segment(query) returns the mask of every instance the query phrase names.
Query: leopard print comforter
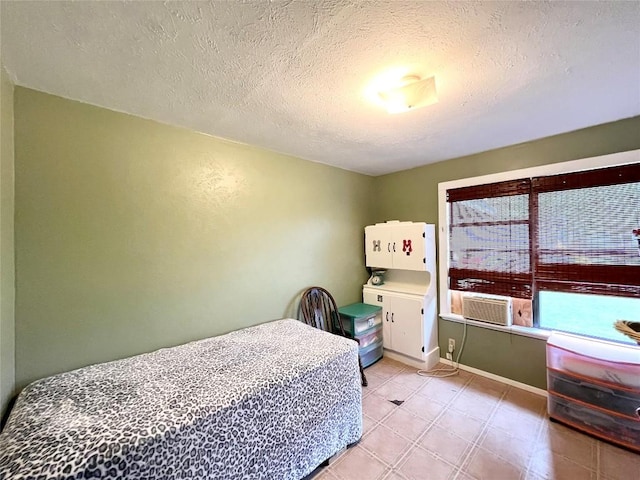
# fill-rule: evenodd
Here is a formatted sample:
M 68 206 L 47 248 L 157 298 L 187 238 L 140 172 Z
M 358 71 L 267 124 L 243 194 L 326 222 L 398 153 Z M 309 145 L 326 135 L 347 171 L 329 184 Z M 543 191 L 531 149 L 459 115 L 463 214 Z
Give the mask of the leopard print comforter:
M 362 432 L 362 401 L 356 342 L 314 329 L 296 320 L 283 319 L 215 337 L 108 363 L 95 365 L 36 381 L 22 391 L 0 436 L 0 479 L 199 479 L 267 479 L 271 480 L 300 479 L 344 447 L 359 440 Z

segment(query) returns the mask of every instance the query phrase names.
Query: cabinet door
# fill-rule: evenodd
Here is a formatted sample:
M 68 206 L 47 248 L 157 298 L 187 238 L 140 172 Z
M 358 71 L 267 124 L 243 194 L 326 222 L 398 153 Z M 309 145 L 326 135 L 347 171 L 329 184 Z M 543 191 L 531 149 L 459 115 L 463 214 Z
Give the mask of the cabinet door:
M 390 348 L 395 351 L 414 358 L 422 359 L 423 335 L 423 316 L 422 314 L 423 298 L 411 298 L 387 295 L 385 300 L 387 300 L 389 306 L 391 326 L 391 344 Z
M 391 233 L 392 229 L 386 225 L 365 226 L 365 252 L 366 266 L 370 267 L 387 268 L 392 268 Z
M 391 242 L 391 249 L 393 253 L 393 268 L 398 269 L 424 271 L 426 269 L 425 260 L 425 239 L 423 235 L 425 231 L 425 223 L 417 223 L 415 224 L 401 224 L 394 227 Z

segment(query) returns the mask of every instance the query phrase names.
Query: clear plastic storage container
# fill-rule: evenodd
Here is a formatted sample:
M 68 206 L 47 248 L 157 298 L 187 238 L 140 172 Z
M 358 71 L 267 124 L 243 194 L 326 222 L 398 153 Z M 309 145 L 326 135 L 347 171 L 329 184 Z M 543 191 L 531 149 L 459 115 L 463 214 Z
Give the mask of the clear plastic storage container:
M 549 415 L 555 419 L 600 438 L 620 444 L 630 449 L 640 452 L 640 422 L 626 417 L 617 416 L 610 413 L 587 406 L 568 399 L 550 394 L 548 400 Z
M 557 394 L 566 397 L 576 399 L 582 402 L 626 416 L 633 420 L 640 421 L 640 393 L 632 390 L 614 387 L 597 381 L 565 374 L 552 370 L 548 370 L 547 380 L 548 382 L 548 391 L 553 394 Z
M 382 342 L 383 337 L 382 336 L 382 329 L 378 329 L 374 331 L 361 336 L 357 336 L 359 342 L 360 348 L 365 348 L 372 344 Z
M 364 368 L 369 366 L 378 360 L 383 357 L 383 345 L 381 341 L 379 343 L 375 343 L 368 346 L 363 349 L 360 354 L 361 360 Z
M 355 336 L 359 334 L 382 324 L 382 309 L 378 306 L 361 303 L 357 303 L 338 308 L 342 323 L 345 330 Z
M 561 333 L 553 332 L 547 342 L 547 367 L 554 370 L 600 381 L 607 384 L 620 386 L 629 389 L 640 392 L 640 347 L 629 345 L 620 344 Z
M 547 371 L 548 411 L 551 418 L 585 432 L 636 451 L 640 452 L 640 347 L 632 346 L 572 335 L 554 332 L 549 338 L 547 344 Z

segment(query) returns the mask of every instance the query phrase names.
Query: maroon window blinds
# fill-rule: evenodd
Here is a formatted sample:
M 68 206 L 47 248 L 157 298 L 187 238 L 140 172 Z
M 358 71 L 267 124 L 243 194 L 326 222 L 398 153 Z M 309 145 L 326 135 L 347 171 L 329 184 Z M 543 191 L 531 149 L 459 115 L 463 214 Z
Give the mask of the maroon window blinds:
M 537 220 L 534 230 L 536 247 L 534 257 L 536 288 L 543 290 L 640 297 L 640 249 L 634 231 L 640 229 L 640 163 L 622 166 L 551 176 L 532 178 L 532 203 L 534 216 Z
M 530 231 L 529 227 L 530 179 L 517 180 L 455 189 L 447 191 L 447 199 L 450 205 L 450 240 L 449 277 L 451 289 L 509 296 L 523 298 L 531 298 L 532 287 Z
M 447 191 L 450 219 L 450 259 L 449 280 L 451 289 L 531 299 L 536 290 L 546 290 L 640 297 L 640 163 L 623 166 L 453 189 Z

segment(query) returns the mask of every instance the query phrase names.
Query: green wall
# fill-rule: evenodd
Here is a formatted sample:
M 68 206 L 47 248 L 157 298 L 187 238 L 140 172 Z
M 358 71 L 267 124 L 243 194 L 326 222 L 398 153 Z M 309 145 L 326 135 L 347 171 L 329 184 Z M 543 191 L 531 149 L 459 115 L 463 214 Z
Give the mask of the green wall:
M 0 67 L 1 82 L 0 87 L 0 419 L 2 418 L 14 391 L 15 383 L 15 346 L 14 317 L 15 283 L 14 252 L 14 110 L 14 88 L 7 75 L 4 68 Z
M 421 221 L 438 224 L 437 186 L 440 182 L 596 156 L 640 148 L 640 116 L 619 121 L 478 154 L 454 159 L 376 178 L 375 187 L 377 192 L 376 221 L 383 221 L 391 219 Z M 469 327 L 466 345 L 460 360 L 464 364 L 541 388 L 546 388 L 545 371 L 545 341 L 481 328 Z M 456 344 L 460 345 L 463 325 L 440 319 L 439 324 L 439 345 L 442 352 L 446 352 L 447 338 L 456 338 Z M 462 134 L 460 142 L 465 140 Z
M 327 287 L 341 304 L 359 301 L 364 280 L 363 227 L 374 219 L 370 199 L 374 178 L 227 141 L 18 87 L 15 91 L 16 383 L 19 389 L 37 378 L 90 364 L 120 358 L 221 333 L 278 318 L 295 315 L 295 301 L 302 289 L 315 284 Z
M 19 87 L 14 90 L 3 75 L 2 108 L 2 200 L 0 340 L 3 403 L 13 389 L 13 215 L 13 149 L 11 120 L 15 120 L 15 289 L 15 387 L 20 388 L 36 378 L 94 363 L 111 360 L 224 332 L 293 314 L 300 290 L 314 283 L 333 291 L 339 304 L 359 301 L 366 274 L 363 264 L 362 227 L 375 221 L 392 219 L 437 222 L 437 183 L 444 181 L 640 148 L 640 117 L 374 178 L 219 139 Z M 462 363 L 544 389 L 544 341 L 473 327 L 469 327 Z M 439 320 L 441 349 L 449 336 L 461 341 L 462 324 Z

